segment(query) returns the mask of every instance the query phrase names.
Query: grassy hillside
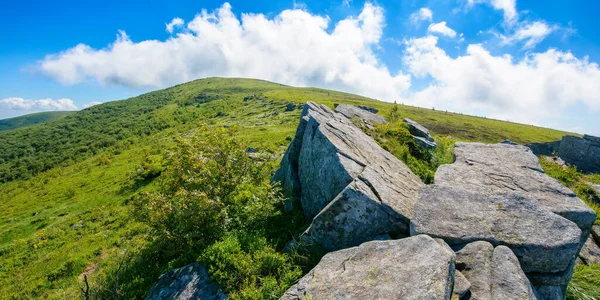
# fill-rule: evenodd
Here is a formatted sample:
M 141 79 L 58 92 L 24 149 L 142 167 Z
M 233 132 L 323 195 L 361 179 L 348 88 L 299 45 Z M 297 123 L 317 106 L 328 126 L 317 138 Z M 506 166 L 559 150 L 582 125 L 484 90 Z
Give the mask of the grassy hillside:
M 255 148 L 273 160 L 274 165 L 291 140 L 299 120 L 300 110 L 286 111 L 287 102 L 304 103 L 310 100 L 333 107 L 335 103 L 363 104 L 379 108 L 382 115 L 386 116 L 395 105 L 349 94 L 314 88 L 297 88 L 258 80 L 210 78 L 195 81 L 125 100 L 97 105 L 52 122 L 0 133 L 0 212 L 0 284 L 0 295 L 7 299 L 34 298 L 62 299 L 78 297 L 84 274 L 100 286 L 119 270 L 128 269 L 127 277 L 121 277 L 119 292 L 127 298 L 140 298 L 160 273 L 189 262 L 178 260 L 167 261 L 149 258 L 150 228 L 132 218 L 129 204 L 134 195 L 158 189 L 156 179 L 164 163 L 164 155 L 175 145 L 174 138 L 197 135 L 199 127 L 205 126 L 210 129 L 236 127 L 245 145 Z M 450 140 L 497 142 L 508 139 L 521 143 L 558 140 L 567 133 L 555 130 L 399 105 L 400 116 L 412 118 L 430 128 L 435 137 Z M 271 244 L 279 250 L 296 232 L 291 231 Z M 130 271 L 142 265 L 144 272 Z
M 43 112 L 30 114 L 12 118 L 4 119 L 0 120 L 0 131 L 10 130 L 34 125 L 44 123 L 63 118 L 76 112 L 68 111 L 52 111 L 50 112 Z

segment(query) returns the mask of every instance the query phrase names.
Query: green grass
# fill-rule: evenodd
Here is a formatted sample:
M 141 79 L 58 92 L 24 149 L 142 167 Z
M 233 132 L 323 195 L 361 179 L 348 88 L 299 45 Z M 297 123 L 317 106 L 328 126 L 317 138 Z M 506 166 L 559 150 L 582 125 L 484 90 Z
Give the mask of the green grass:
M 349 94 L 314 88 L 297 88 L 258 80 L 210 78 L 187 83 L 126 100 L 101 104 L 54 121 L 0 133 L 0 170 L 10 174 L 0 180 L 0 287 L 1 298 L 14 299 L 32 298 L 61 299 L 79 297 L 83 274 L 87 274 L 91 282 L 101 287 L 111 281 L 120 265 L 125 269 L 145 269 L 145 273 L 129 271 L 121 276 L 131 290 L 123 293 L 139 299 L 161 272 L 192 262 L 181 258 L 158 262 L 154 255 L 148 226 L 135 221 L 129 208 L 129 200 L 139 192 L 156 190 L 157 186 L 152 178 L 159 172 L 163 155 L 174 145 L 174 138 L 195 133 L 200 126 L 216 127 L 235 126 L 247 145 L 256 148 L 275 161 L 280 158 L 294 135 L 301 110 L 285 112 L 286 102 L 304 103 L 311 100 L 332 107 L 337 103 L 361 104 L 380 108 L 380 114 L 386 116 L 395 105 Z M 451 145 L 455 140 L 464 141 L 498 142 L 507 139 L 521 143 L 559 140 L 567 132 L 407 106 L 398 105 L 400 117 L 408 117 L 428 127 L 442 146 L 436 160 L 417 161 L 406 144 L 386 131 L 374 134 L 423 178 L 427 177 L 439 164 L 451 161 Z M 287 232 L 281 238 L 269 242 L 278 252 L 297 232 Z M 249 252 L 231 251 L 230 260 L 243 259 Z M 223 240 L 222 248 L 235 250 L 235 241 Z M 255 100 L 243 101 L 248 95 L 256 95 Z M 307 263 L 302 266 L 304 271 L 311 265 Z M 283 225 L 290 220 L 279 220 Z
M 52 111 L 50 112 L 43 112 L 30 114 L 12 118 L 4 119 L 0 120 L 0 132 L 19 128 L 26 127 L 38 124 L 45 123 L 55 120 L 62 119 L 76 112 L 70 111 Z

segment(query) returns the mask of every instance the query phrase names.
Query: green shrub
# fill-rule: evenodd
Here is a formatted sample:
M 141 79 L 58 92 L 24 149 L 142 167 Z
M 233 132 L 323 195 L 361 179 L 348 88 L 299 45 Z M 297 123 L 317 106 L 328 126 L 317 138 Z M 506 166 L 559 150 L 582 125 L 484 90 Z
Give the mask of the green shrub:
M 222 240 L 208 247 L 199 260 L 207 265 L 210 275 L 232 299 L 278 299 L 292 283 L 303 275 L 299 267 L 295 266 L 288 255 L 276 252 L 263 236 L 241 232 L 236 234 L 229 235 Z
M 176 147 L 166 158 L 165 169 L 159 179 L 159 189 L 155 192 L 146 192 L 132 200 L 132 205 L 134 216 L 154 229 L 158 238 L 170 240 L 181 247 L 185 245 L 194 248 L 202 248 L 221 238 L 227 231 L 239 229 L 251 230 L 261 228 L 269 216 L 276 214 L 276 207 L 281 201 L 276 190 L 267 181 L 270 176 L 265 176 L 263 164 L 250 159 L 245 151 L 246 147 L 240 142 L 234 130 L 216 129 L 211 130 L 201 129 L 202 135 L 177 139 Z

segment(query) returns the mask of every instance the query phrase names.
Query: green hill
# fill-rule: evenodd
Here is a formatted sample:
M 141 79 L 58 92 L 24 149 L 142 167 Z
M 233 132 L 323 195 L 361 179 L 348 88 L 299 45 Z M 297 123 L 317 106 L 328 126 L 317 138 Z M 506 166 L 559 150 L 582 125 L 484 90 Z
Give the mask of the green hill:
M 285 111 L 287 103 L 304 103 L 310 100 L 333 107 L 336 102 L 374 106 L 386 117 L 395 105 L 350 94 L 315 88 L 297 88 L 259 80 L 243 79 L 208 78 L 194 81 L 120 101 L 109 102 L 76 112 L 52 122 L 0 132 L 0 212 L 0 292 L 6 298 L 36 298 L 59 299 L 79 297 L 84 275 L 98 288 L 112 286 L 103 292 L 111 294 L 115 274 L 120 274 L 118 293 L 125 298 L 141 298 L 160 272 L 187 263 L 179 258 L 166 261 L 149 241 L 150 230 L 148 226 L 135 220 L 129 207 L 131 200 L 140 193 L 158 190 L 157 178 L 163 167 L 166 153 L 175 146 L 175 138 L 199 134 L 198 129 L 203 126 L 209 129 L 235 127 L 246 146 L 254 148 L 270 157 L 274 167 L 292 138 L 299 120 L 300 110 Z M 435 137 L 466 141 L 499 142 L 506 139 L 521 143 L 557 140 L 568 133 L 556 130 L 407 106 L 397 105 L 400 116 L 414 119 L 430 129 Z M 277 251 L 298 232 L 285 232 L 279 240 L 270 242 Z M 305 224 L 291 224 L 299 228 Z
M 44 123 L 63 118 L 76 112 L 68 111 L 51 111 L 49 112 L 43 112 L 30 114 L 12 118 L 4 119 L 0 120 L 0 131 L 10 130 L 34 125 Z

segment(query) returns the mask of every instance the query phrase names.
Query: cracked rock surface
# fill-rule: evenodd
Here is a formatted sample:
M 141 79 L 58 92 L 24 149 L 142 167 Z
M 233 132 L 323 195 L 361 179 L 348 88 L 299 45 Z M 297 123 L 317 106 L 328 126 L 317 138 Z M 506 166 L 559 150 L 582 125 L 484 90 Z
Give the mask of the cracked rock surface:
M 344 115 L 333 111 L 324 105 L 308 102 L 304 107 L 295 137 L 282 159 L 281 166 L 274 176 L 272 181 L 280 181 L 286 195 L 299 197 L 306 218 L 314 220 L 301 238 L 305 243 L 318 245 L 329 251 L 355 246 L 382 234 L 407 235 L 419 188 L 423 185 L 422 181 L 402 162 L 379 146 L 374 140 L 359 129 Z
M 430 237 L 424 235 L 420 235 L 404 239 L 387 241 L 373 241 L 365 243 L 360 246 L 332 252 L 324 256 L 318 265 L 305 276 L 295 285 L 288 289 L 281 299 L 412 299 L 450 299 L 452 292 L 454 269 L 454 254 L 439 244 Z

